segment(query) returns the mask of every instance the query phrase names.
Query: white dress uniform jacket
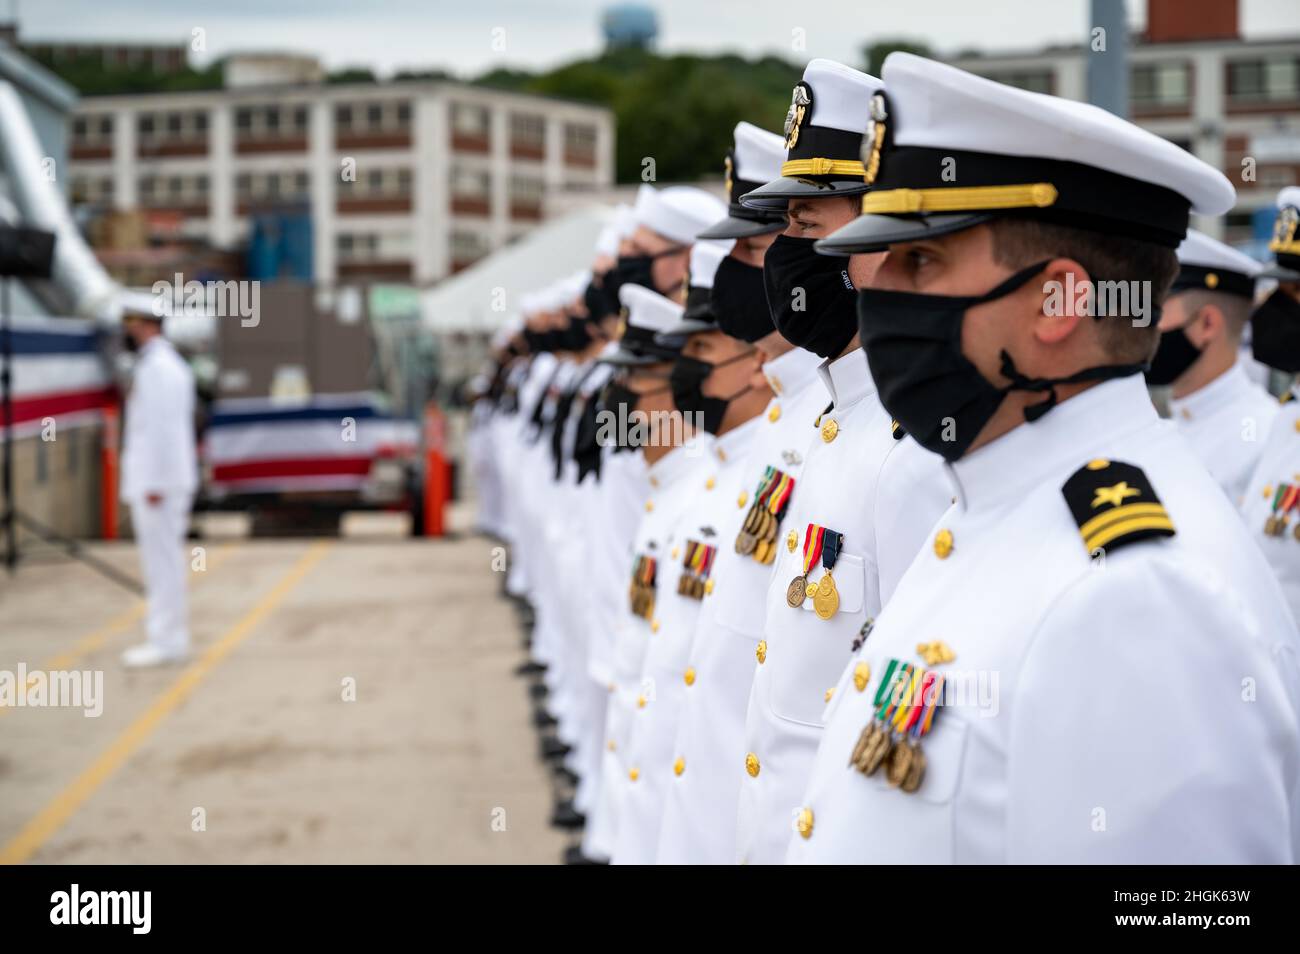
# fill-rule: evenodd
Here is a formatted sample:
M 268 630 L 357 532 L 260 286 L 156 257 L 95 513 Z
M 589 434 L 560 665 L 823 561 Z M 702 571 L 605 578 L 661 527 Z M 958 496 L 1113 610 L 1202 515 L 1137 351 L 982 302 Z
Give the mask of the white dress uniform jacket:
M 1258 544 L 1280 585 L 1293 615 L 1300 620 L 1300 540 L 1295 535 L 1295 528 L 1300 525 L 1300 500 L 1288 499 L 1289 488 L 1300 486 L 1300 403 L 1290 393 L 1285 403 L 1281 404 L 1265 439 L 1258 463 L 1245 491 L 1241 509 L 1247 532 Z M 1279 523 L 1286 507 L 1285 524 L 1272 533 L 1265 528 L 1275 516 Z M 1300 497 L 1298 490 L 1292 497 Z
M 1278 410 L 1278 404 L 1265 390 L 1251 380 L 1245 368 L 1236 362 L 1228 371 L 1185 398 L 1171 400 L 1171 417 L 1197 457 L 1219 483 L 1235 506 L 1241 504 L 1249 479 L 1257 464 L 1270 428 Z
M 684 769 L 684 763 L 675 763 L 673 752 L 687 681 L 686 669 L 698 620 L 708 589 L 707 583 L 702 598 L 682 594 L 678 588 L 691 542 L 713 547 L 715 556 L 709 568 L 710 582 L 717 555 L 735 539 L 733 495 L 739 491 L 741 469 L 761 422 L 757 417 L 716 438 L 708 454 L 707 476 L 694 487 L 694 500 L 668 535 L 669 559 L 661 571 L 665 573 L 657 615 L 661 626 L 649 639 L 641 674 L 642 693 L 632 714 L 625 761 L 638 772 L 624 778 L 623 812 L 612 862 L 616 864 L 653 864 L 666 796 L 674 772 Z
M 629 727 L 643 689 L 639 681 L 648 642 L 658 627 L 653 615 L 649 620 L 633 614 L 628 591 L 638 557 L 651 557 L 656 561 L 655 590 L 655 613 L 677 583 L 670 570 L 668 536 L 696 495 L 711 463 L 707 456 L 711 440 L 700 439 L 673 449 L 647 470 L 650 494 L 643 504 L 643 517 L 634 538 L 623 559 L 624 575 L 619 591 L 624 596 L 624 609 L 614 640 L 613 669 L 605 720 L 607 738 L 601 768 L 600 789 L 584 832 L 583 853 L 592 858 L 608 859 L 612 856 L 617 839 L 625 782 L 631 767 L 625 758 Z
M 735 501 L 733 512 L 721 534 L 712 591 L 704 600 L 683 679 L 686 687 L 673 755 L 673 767 L 655 861 L 668 864 L 731 864 L 735 861 L 736 806 L 744 771 L 735 754 L 744 751 L 745 716 L 756 663 L 755 651 L 762 634 L 765 598 L 773 567 L 735 550 L 735 540 L 767 468 L 772 467 L 795 480 L 787 512 L 800 491 L 800 477 L 808 447 L 817 434 L 811 423 L 825 406 L 827 397 L 816 372 L 822 358 L 797 348 L 766 363 L 763 369 L 775 395 L 761 418 L 760 429 L 739 471 L 739 485 L 721 491 L 724 504 Z M 785 538 L 788 520 L 778 527 L 778 543 Z
M 188 366 L 166 339 L 157 335 L 141 349 L 135 366 L 130 392 L 126 403 L 124 445 L 122 455 L 121 500 L 133 505 L 151 493 L 192 496 L 198 486 L 194 426 L 195 391 L 193 376 Z
M 952 498 L 939 458 L 909 439 L 896 437 L 892 420 L 879 403 L 863 352 L 856 350 L 824 365 L 819 371 L 834 406 L 822 416 L 814 432 L 766 596 L 762 646 L 748 704 L 744 749 L 734 756 L 746 775 L 740 787 L 737 845 L 740 861 L 748 863 L 781 863 L 822 731 L 827 690 L 834 686 L 864 624 L 877 615 Z M 787 586 L 802 570 L 804 530 L 811 523 L 843 534 L 842 550 L 832 572 L 839 594 L 839 610 L 831 619 L 820 619 L 810 598 L 794 609 L 787 604 Z M 810 581 L 819 581 L 824 573 L 819 565 L 810 571 Z
M 948 467 L 957 497 L 837 685 L 788 860 L 883 864 L 990 863 L 1288 863 L 1295 859 L 1300 778 L 1295 627 L 1280 594 L 1232 508 L 1168 422 L 1159 420 L 1138 377 L 1097 384 L 1031 424 L 1024 424 Z M 889 785 L 883 769 L 869 776 L 848 764 L 891 658 L 925 668 L 947 680 L 927 736 L 919 743 L 927 768 L 913 794 Z M 1107 513 L 1136 498 L 1147 515 L 1163 504 L 1176 535 L 1133 539 L 1106 552 Z M 1061 487 L 1080 473 L 1102 524 L 1073 516 Z M 1138 467 L 1159 499 L 1104 475 L 1125 463 Z

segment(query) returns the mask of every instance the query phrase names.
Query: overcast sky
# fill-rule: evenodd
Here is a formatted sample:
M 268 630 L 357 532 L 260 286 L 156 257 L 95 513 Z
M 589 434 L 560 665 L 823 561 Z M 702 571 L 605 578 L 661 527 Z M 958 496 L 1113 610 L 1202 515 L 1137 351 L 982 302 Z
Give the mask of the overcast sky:
M 194 55 L 196 63 L 237 50 L 279 50 L 317 54 L 330 69 L 346 65 L 366 65 L 384 75 L 398 68 L 443 67 L 463 76 L 501 65 L 530 68 L 546 67 L 598 52 L 602 45 L 599 20 L 608 3 L 601 0 L 133 0 L 0 0 L 0 12 L 7 20 L 16 8 L 22 36 L 32 39 L 187 42 L 196 26 L 206 31 L 207 53 Z M 857 65 L 861 46 L 874 38 L 921 37 L 941 54 L 971 47 L 989 51 L 1033 48 L 1048 43 L 1074 42 L 1086 34 L 1088 0 L 660 0 L 650 5 L 659 12 L 660 51 L 779 53 L 797 61 L 820 55 Z M 1300 0 L 1240 0 L 1242 31 L 1247 37 L 1300 36 Z M 1127 0 L 1131 24 L 1144 25 L 1146 0 Z M 791 44 L 795 29 L 804 30 L 805 48 L 796 52 Z M 493 49 L 494 30 L 504 39 L 504 50 Z

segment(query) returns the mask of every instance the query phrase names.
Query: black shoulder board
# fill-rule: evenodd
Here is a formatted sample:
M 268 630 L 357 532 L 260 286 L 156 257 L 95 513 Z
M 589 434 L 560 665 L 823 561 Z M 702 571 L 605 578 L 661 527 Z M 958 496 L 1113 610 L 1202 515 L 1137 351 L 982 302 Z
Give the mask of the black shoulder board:
M 896 419 L 891 422 L 891 432 L 893 437 L 896 441 L 901 440 L 906 436 L 906 431 Z
M 1085 547 L 1090 554 L 1100 551 L 1108 554 L 1123 546 L 1153 537 L 1172 537 L 1176 532 L 1167 512 L 1141 469 L 1128 463 L 1097 458 L 1076 471 L 1062 487 L 1063 495 L 1079 527 Z

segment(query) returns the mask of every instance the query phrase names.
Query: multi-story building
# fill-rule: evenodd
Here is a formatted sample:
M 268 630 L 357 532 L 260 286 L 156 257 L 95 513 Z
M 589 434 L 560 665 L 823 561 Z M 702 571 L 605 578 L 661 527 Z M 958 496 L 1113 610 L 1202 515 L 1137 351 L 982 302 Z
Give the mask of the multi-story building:
M 248 236 L 251 216 L 260 208 L 298 206 L 311 217 L 315 280 L 323 283 L 365 277 L 430 284 L 462 268 L 528 230 L 543 216 L 543 196 L 551 191 L 609 187 L 614 175 L 614 120 L 610 110 L 580 103 L 436 80 L 338 85 L 303 81 L 303 58 L 287 57 L 280 64 L 265 56 L 238 58 L 228 66 L 226 88 L 204 91 L 88 97 L 79 102 L 72 121 L 70 149 L 71 189 L 74 199 L 119 210 L 144 209 L 153 228 L 203 240 L 223 250 L 240 246 Z M 293 77 L 293 82 L 269 83 L 276 75 Z
M 1259 211 L 1272 205 L 1279 187 L 1300 183 L 1300 35 L 1273 39 L 1244 39 L 1239 35 L 1238 0 L 1148 0 L 1147 30 L 1130 44 L 1130 118 L 1224 171 L 1238 189 L 1239 203 L 1225 221 L 1196 223 L 1230 242 L 1243 242 L 1260 233 Z M 1091 50 L 1087 43 L 1023 53 L 985 54 L 953 60 L 959 67 L 1008 84 L 1078 100 L 1087 99 L 1087 63 Z

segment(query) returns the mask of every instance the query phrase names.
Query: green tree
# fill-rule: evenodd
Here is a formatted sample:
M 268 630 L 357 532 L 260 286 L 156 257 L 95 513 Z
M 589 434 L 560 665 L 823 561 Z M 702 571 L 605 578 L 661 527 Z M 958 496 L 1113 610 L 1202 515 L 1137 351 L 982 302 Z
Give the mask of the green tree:
M 892 52 L 899 51 L 907 52 L 933 59 L 933 54 L 926 41 L 901 38 L 879 40 L 866 44 L 862 48 L 864 71 L 879 78 L 886 57 Z

